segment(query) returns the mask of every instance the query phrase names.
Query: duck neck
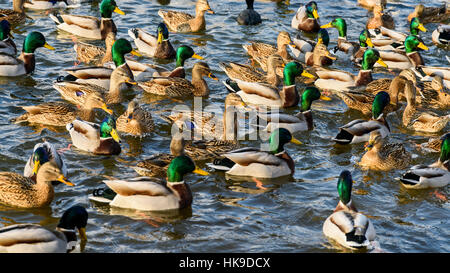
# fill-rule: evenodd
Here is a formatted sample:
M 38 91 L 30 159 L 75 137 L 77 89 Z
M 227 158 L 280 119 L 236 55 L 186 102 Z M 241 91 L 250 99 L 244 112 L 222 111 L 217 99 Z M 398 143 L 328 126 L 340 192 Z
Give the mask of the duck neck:
M 78 110 L 78 115 L 82 120 L 89 121 L 93 121 L 95 117 L 95 114 L 92 108 L 92 107 L 86 105 L 82 105 L 79 111 Z
M 355 81 L 355 86 L 367 85 L 369 83 L 373 80 L 371 72 L 371 70 L 360 70 L 357 77 Z
M 111 73 L 109 93 L 108 91 L 107 96 L 106 102 L 109 104 L 110 103 L 117 103 L 121 101 L 122 101 L 122 97 L 121 86 L 124 82 L 119 78 L 122 78 L 116 74 L 119 72 L 117 72 L 119 68 L 117 68 Z
M 205 18 L 204 16 L 206 11 L 200 9 L 196 9 L 196 15 L 195 17 L 190 23 L 191 28 L 194 32 L 205 28 L 206 22 L 205 23 Z
M 300 101 L 300 97 L 295 85 L 294 83 L 294 85 L 286 86 L 284 86 L 282 90 L 279 92 L 281 99 L 282 103 L 282 107 L 286 108 L 288 107 L 292 107 L 298 105 L 299 101 Z
M 110 32 L 117 33 L 117 28 L 112 18 L 103 18 L 102 16 L 100 26 L 101 37 L 104 41 L 105 40 L 108 33 Z
M 277 73 L 276 72 L 277 67 L 275 66 L 277 65 L 272 62 L 268 62 L 267 77 L 266 75 L 267 81 L 267 82 L 271 84 L 271 85 L 278 86 L 280 83 L 280 79 Z
M 254 4 L 254 0 L 246 0 L 247 8 L 248 9 L 254 10 L 252 9 L 254 9 L 253 4 Z
M 195 89 L 194 94 L 194 96 L 205 96 L 209 95 L 209 89 L 205 80 L 203 79 L 202 74 L 201 72 L 194 68 L 192 72 L 192 78 L 191 82 Z
M 419 52 L 415 51 L 412 52 L 408 53 L 407 52 L 407 56 L 410 61 L 413 65 L 415 67 L 419 66 L 423 66 L 424 64 L 423 58 L 422 57 Z
M 54 197 L 54 190 L 50 180 L 44 176 L 42 171 L 40 172 L 38 171 L 36 178 L 36 184 L 34 184 L 34 187 L 36 191 L 36 205 L 40 206 L 51 203 Z
M 35 57 L 34 53 L 26 53 L 22 51 L 21 55 L 17 58 L 19 59 L 22 61 L 23 61 L 26 73 L 28 74 L 32 73 L 35 69 Z
M 309 110 L 307 110 L 303 112 L 301 112 L 303 115 L 305 119 L 307 124 L 308 130 L 313 130 L 314 128 L 312 112 L 309 108 Z
M 192 203 L 192 193 L 189 186 L 184 181 L 176 182 L 171 182 L 167 181 L 167 186 L 179 199 L 179 208 L 181 209 L 190 206 Z
M 226 105 L 224 114 L 223 119 L 223 140 L 235 141 L 237 134 L 238 123 L 237 125 L 237 114 L 236 107 L 233 105 Z

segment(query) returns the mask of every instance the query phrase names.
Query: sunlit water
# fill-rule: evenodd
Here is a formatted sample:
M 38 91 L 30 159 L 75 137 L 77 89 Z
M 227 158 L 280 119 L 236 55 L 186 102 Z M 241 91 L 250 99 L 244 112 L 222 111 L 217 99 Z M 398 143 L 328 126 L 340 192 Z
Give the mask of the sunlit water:
M 117 157 L 95 156 L 73 149 L 64 153 L 70 179 L 76 186 L 57 185 L 55 198 L 50 207 L 38 209 L 18 209 L 1 206 L 0 226 L 16 223 L 38 223 L 53 229 L 65 209 L 78 203 L 86 207 L 89 213 L 87 230 L 88 240 L 84 252 L 336 252 L 349 251 L 334 247 L 322 233 L 322 224 L 332 212 L 338 201 L 336 189 L 337 178 L 342 170 L 349 169 L 355 179 L 353 198 L 358 208 L 373 221 L 381 247 L 387 252 L 449 252 L 449 204 L 433 196 L 434 190 L 405 190 L 394 178 L 402 174 L 401 170 L 386 172 L 363 171 L 355 165 L 363 154 L 363 144 L 341 147 L 329 140 L 338 132 L 339 126 L 359 117 L 359 112 L 347 110 L 345 104 L 336 98 L 329 102 L 313 102 L 315 129 L 311 132 L 295 134 L 305 145 L 289 144 L 285 147 L 296 163 L 294 178 L 266 183 L 267 190 L 258 189 L 253 182 L 227 181 L 222 173 L 214 172 L 208 177 L 192 175 L 186 177 L 194 196 L 193 206 L 180 212 L 142 214 L 138 212 L 115 209 L 93 203 L 87 198 L 93 189 L 105 186 L 101 181 L 107 177 L 124 178 L 138 176 L 130 166 L 156 152 L 169 152 L 170 126 L 157 116 L 161 110 L 170 109 L 179 103 L 169 100 L 158 101 L 146 95 L 139 97 L 145 108 L 153 111 L 157 129 L 149 136 L 142 138 L 123 136 L 122 153 Z M 19 50 L 26 34 L 35 30 L 45 34 L 47 41 L 57 50 L 37 49 L 37 69 L 32 76 L 0 79 L 0 153 L 1 171 L 13 171 L 21 173 L 34 145 L 44 138 L 61 148 L 70 144 L 70 136 L 64 128 L 54 131 L 33 126 L 12 124 L 10 119 L 23 113 L 19 106 L 32 105 L 48 101 L 62 101 L 61 96 L 51 85 L 63 69 L 74 65 L 75 57 L 72 40 L 58 32 L 50 18 L 43 12 L 28 11 L 29 20 L 13 31 Z M 278 31 L 287 30 L 294 38 L 297 32 L 290 28 L 290 20 L 299 6 L 298 1 L 292 1 L 290 6 L 268 2 L 256 2 L 255 7 L 264 20 L 259 26 L 239 26 L 235 20 L 240 11 L 246 7 L 244 1 L 210 1 L 210 5 L 216 14 L 206 14 L 207 30 L 199 34 L 171 34 L 170 38 L 175 47 L 184 44 L 193 46 L 197 54 L 203 56 L 217 77 L 222 81 L 227 76 L 217 67 L 220 61 L 247 62 L 248 57 L 240 45 L 251 40 L 262 41 L 275 44 Z M 128 38 L 127 29 L 138 26 L 154 34 L 161 19 L 156 12 L 162 7 L 194 13 L 195 1 L 150 1 L 118 0 L 118 4 L 127 16 L 112 15 L 118 27 L 118 37 Z M 336 16 L 342 16 L 348 21 L 348 40 L 356 40 L 368 17 L 368 11 L 356 5 L 356 0 L 317 1 L 322 24 L 328 23 Z M 400 116 L 392 115 L 388 117 L 392 132 L 391 140 L 405 143 L 407 149 L 415 155 L 413 164 L 434 162 L 439 155 L 417 151 L 414 144 L 425 142 L 429 136 L 416 135 L 399 127 Z M 408 31 L 406 18 L 418 1 L 389 1 L 388 8 L 394 16 L 398 31 Z M 432 65 L 446 65 L 444 56 L 449 52 L 431 45 L 431 33 L 438 24 L 428 24 L 424 39 L 431 51 L 422 53 L 426 63 Z M 207 79 L 212 94 L 203 101 L 204 106 L 215 104 L 222 106 L 227 92 L 222 83 Z M 100 16 L 95 2 L 74 10 L 65 10 L 69 13 Z M 356 74 L 357 70 L 349 60 L 341 57 L 333 66 Z M 331 46 L 336 45 L 337 31 L 330 28 Z M 374 78 L 393 77 L 393 74 L 375 73 Z M 190 69 L 195 62 L 192 58 L 186 62 L 190 79 Z M 2 8 L 11 6 L 11 1 L 0 0 Z M 114 110 L 120 114 L 125 110 L 125 103 Z M 447 187 L 439 190 L 442 195 L 449 195 Z M 244 141 L 243 144 L 256 146 L 259 142 Z M 152 59 L 142 57 L 140 61 L 154 63 Z M 173 63 L 164 63 L 168 67 L 174 67 Z M 205 169 L 205 162 L 198 162 Z M 191 107 L 192 99 L 186 102 Z

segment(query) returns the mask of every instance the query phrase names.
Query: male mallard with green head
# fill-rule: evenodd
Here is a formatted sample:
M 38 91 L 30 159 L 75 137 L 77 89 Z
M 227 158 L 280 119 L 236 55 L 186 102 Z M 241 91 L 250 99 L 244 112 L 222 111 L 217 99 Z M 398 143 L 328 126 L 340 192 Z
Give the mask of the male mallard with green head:
M 169 31 L 164 23 L 160 23 L 157 28 L 157 35 L 156 37 L 146 32 L 140 28 L 133 28 L 128 30 L 128 34 L 133 40 L 139 51 L 149 56 L 162 59 L 172 59 L 176 57 L 176 52 L 173 47 L 169 39 Z
M 17 49 L 16 45 L 12 39 L 13 38 L 11 34 L 11 28 L 10 24 L 7 20 L 3 20 L 1 21 L 0 22 L 0 54 L 4 53 L 7 54 L 15 56 L 17 53 Z
M 319 18 L 317 4 L 314 0 L 305 5 L 301 5 L 294 16 L 291 21 L 291 27 L 295 29 L 301 30 L 305 32 L 318 32 L 320 28 L 318 21 Z

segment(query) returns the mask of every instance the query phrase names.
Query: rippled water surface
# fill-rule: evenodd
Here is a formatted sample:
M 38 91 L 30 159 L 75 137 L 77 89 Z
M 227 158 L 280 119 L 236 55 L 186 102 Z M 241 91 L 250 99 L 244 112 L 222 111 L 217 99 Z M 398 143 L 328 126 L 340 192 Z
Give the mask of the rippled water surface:
M 77 203 L 84 205 L 89 213 L 87 232 L 89 238 L 83 252 L 337 252 L 348 251 L 334 247 L 322 234 L 322 224 L 332 212 L 338 201 L 336 186 L 338 176 L 343 169 L 350 169 L 355 180 L 353 198 L 358 208 L 373 221 L 381 247 L 388 252 L 450 252 L 449 203 L 436 198 L 432 190 L 411 191 L 403 189 L 395 179 L 402 171 L 382 172 L 364 171 L 355 166 L 364 152 L 363 143 L 345 147 L 335 145 L 330 140 L 337 132 L 339 126 L 359 117 L 359 112 L 347 110 L 345 104 L 336 98 L 329 102 L 313 102 L 315 131 L 295 134 L 305 145 L 290 144 L 285 147 L 296 163 L 294 178 L 266 183 L 267 190 L 258 189 L 253 182 L 227 181 L 223 174 L 211 171 L 211 176 L 188 175 L 185 180 L 190 184 L 194 197 L 193 207 L 179 212 L 142 214 L 132 211 L 114 209 L 90 202 L 88 196 L 94 188 L 103 187 L 102 180 L 108 177 L 124 178 L 138 176 L 130 166 L 154 153 L 169 151 L 170 126 L 157 116 L 160 110 L 169 109 L 178 103 L 170 100 L 157 101 L 146 96 L 139 96 L 145 107 L 153 112 L 157 130 L 149 136 L 142 138 L 123 136 L 122 153 L 117 157 L 95 156 L 72 149 L 64 153 L 70 179 L 76 186 L 57 185 L 55 198 L 50 207 L 39 209 L 16 209 L 0 206 L 0 226 L 16 223 L 38 223 L 53 229 L 65 209 Z M 15 42 L 21 50 L 25 34 L 35 30 L 44 33 L 48 43 L 55 47 L 55 52 L 43 48 L 36 50 L 37 68 L 32 76 L 0 79 L 0 171 L 13 171 L 21 173 L 34 145 L 44 138 L 61 148 L 71 143 L 69 133 L 63 128 L 56 131 L 36 126 L 13 124 L 10 119 L 24 113 L 19 106 L 31 105 L 48 101 L 63 100 L 51 84 L 68 67 L 74 65 L 75 55 L 70 37 L 58 33 L 52 21 L 44 12 L 28 11 L 29 20 L 14 30 Z M 255 7 L 264 20 L 259 26 L 239 26 L 235 20 L 240 11 L 245 8 L 245 1 L 221 1 L 209 0 L 210 4 L 216 15 L 206 14 L 207 31 L 197 34 L 171 34 L 170 38 L 175 47 L 184 44 L 193 46 L 197 54 L 203 56 L 220 81 L 226 78 L 218 66 L 219 61 L 247 62 L 248 58 L 241 45 L 250 39 L 275 44 L 278 31 L 287 30 L 294 38 L 297 32 L 290 28 L 290 20 L 299 6 L 299 1 L 292 0 L 290 6 L 257 0 Z M 195 1 L 172 0 L 162 1 L 117 0 L 118 5 L 127 16 L 112 15 L 118 29 L 118 36 L 131 40 L 126 33 L 129 28 L 138 26 L 154 33 L 160 20 L 157 11 L 162 8 L 194 12 Z M 349 40 L 356 40 L 368 17 L 368 11 L 356 5 L 356 0 L 331 1 L 318 0 L 321 24 L 329 23 L 336 15 L 347 19 Z M 413 164 L 434 162 L 439 155 L 417 151 L 414 144 L 425 142 L 429 136 L 416 135 L 399 127 L 400 116 L 392 115 L 388 118 L 392 131 L 392 141 L 402 141 L 414 155 Z M 398 1 L 388 0 L 388 8 L 394 16 L 398 31 L 408 31 L 406 18 L 418 2 L 436 6 L 441 2 L 419 1 Z M 427 24 L 429 31 L 422 36 L 431 50 L 422 54 L 425 62 L 431 65 L 446 65 L 444 56 L 449 52 L 431 45 L 431 32 L 438 24 Z M 222 105 L 227 92 L 222 83 L 206 79 L 212 92 L 203 105 L 217 104 Z M 65 10 L 69 13 L 99 16 L 98 1 L 76 9 Z M 340 57 L 332 67 L 358 73 L 349 60 Z M 331 46 L 336 45 L 337 31 L 330 28 Z M 393 74 L 375 73 L 374 78 L 393 77 Z M 2 8 L 11 7 L 11 1 L 0 0 Z M 120 115 L 126 108 L 125 103 L 115 111 Z M 243 141 L 244 145 L 257 146 L 258 142 Z M 141 57 L 139 61 L 153 63 L 153 59 Z M 444 195 L 449 195 L 447 187 L 437 191 Z M 195 61 L 191 59 L 185 64 L 190 69 Z M 173 67 L 175 63 L 164 63 L 168 67 Z M 205 162 L 198 162 L 205 169 Z M 189 99 L 186 105 L 193 105 Z

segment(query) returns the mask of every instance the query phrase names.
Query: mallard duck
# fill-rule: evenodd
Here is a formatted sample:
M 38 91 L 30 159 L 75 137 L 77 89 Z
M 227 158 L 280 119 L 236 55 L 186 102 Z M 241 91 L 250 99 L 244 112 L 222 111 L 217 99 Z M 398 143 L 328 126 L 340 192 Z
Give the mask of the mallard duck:
M 67 124 L 66 128 L 69 132 L 74 146 L 81 150 L 100 155 L 117 155 L 121 153 L 120 139 L 115 127 L 115 119 L 111 116 L 104 119 L 100 125 L 93 123 L 80 120 L 75 120 L 72 122 Z
M 88 214 L 85 208 L 77 205 L 71 207 L 64 212 L 55 230 L 52 231 L 40 225 L 34 224 L 16 224 L 0 228 L 0 253 L 64 253 L 72 251 L 76 247 L 77 239 L 75 228 L 78 230 L 81 240 L 87 241 L 86 233 L 86 229 L 88 218 Z
M 449 109 L 450 105 L 450 94 L 448 91 L 444 91 L 446 88 L 443 81 L 442 77 L 435 75 L 431 81 L 421 82 L 417 81 L 416 88 L 421 95 L 416 97 L 416 103 L 420 106 L 427 108 L 444 109 Z
M 442 45 L 446 46 L 450 44 L 450 25 L 442 25 L 444 24 L 440 25 L 433 31 L 432 36 L 432 41 L 437 45 Z
M 338 37 L 337 47 L 336 47 L 335 51 L 339 50 L 347 54 L 351 54 L 352 57 L 359 49 L 359 44 L 355 42 L 351 42 L 347 40 L 347 26 L 346 21 L 342 18 L 338 17 L 329 23 L 325 25 L 320 26 L 320 28 L 332 28 L 332 27 L 337 29 L 339 34 Z
M 248 8 L 242 11 L 241 11 L 237 18 L 237 22 L 241 25 L 256 25 L 261 23 L 262 22 L 260 14 L 254 10 L 253 6 L 254 2 L 254 0 L 246 0 L 247 7 Z
M 77 55 L 77 61 L 87 64 L 102 65 L 108 62 L 112 61 L 112 47 L 115 41 L 115 32 L 109 32 L 106 36 L 105 40 L 105 44 L 106 48 L 101 47 L 94 45 L 82 42 L 76 42 L 74 45 L 74 49 Z
M 329 35 L 327 30 L 323 28 L 320 28 L 317 34 L 317 42 L 313 40 L 306 39 L 302 37 L 301 37 L 299 33 L 297 35 L 293 40 L 293 44 L 295 44 L 295 47 L 288 45 L 294 55 L 294 56 L 298 58 L 301 53 L 305 54 L 308 52 L 312 52 L 314 48 L 318 43 L 322 43 L 326 46 L 328 47 L 329 43 L 330 40 Z
M 164 10 L 162 9 L 158 11 L 158 15 L 163 19 L 165 23 L 171 31 L 184 33 L 191 32 L 197 32 L 205 30 L 206 23 L 204 16 L 205 12 L 209 13 L 214 14 L 214 12 L 211 8 L 207 0 L 197 0 L 195 11 L 195 17 L 189 14 L 183 12 L 173 11 Z
M 117 131 L 137 136 L 141 136 L 151 132 L 154 130 L 154 123 L 152 118 L 151 113 L 140 107 L 136 100 L 132 100 L 128 105 L 127 109 L 122 115 L 117 118 L 116 125 Z
M 428 152 L 440 152 L 441 149 L 441 145 L 443 137 L 430 137 L 427 142 L 425 142 L 421 144 L 416 144 L 416 147 L 420 149 L 422 149 Z
M 27 74 L 34 72 L 35 66 L 35 50 L 40 47 L 44 47 L 51 50 L 55 49 L 47 43 L 43 34 L 39 32 L 32 32 L 27 35 L 24 41 L 22 52 L 19 57 L 17 57 L 3 53 L 0 53 L 0 76 L 19 76 Z
M 264 178 L 272 179 L 290 175 L 293 175 L 295 171 L 295 163 L 284 149 L 284 145 L 290 142 L 297 144 L 301 144 L 301 142 L 294 138 L 290 132 L 284 128 L 278 128 L 272 132 L 269 141 L 270 151 L 265 151 L 252 147 L 242 148 L 223 154 L 223 157 L 227 158 L 230 162 L 225 166 L 222 166 L 222 170 L 226 170 L 227 175 L 243 177 Z M 219 162 L 215 162 L 215 164 L 219 164 Z
M 417 5 L 412 13 L 410 13 L 408 17 L 408 21 L 411 21 L 414 17 L 418 17 L 424 24 L 431 23 L 447 22 L 450 18 L 450 7 L 447 2 L 447 4 L 444 4 L 439 7 L 426 7 L 422 4 Z
M 326 219 L 323 225 L 323 232 L 325 236 L 332 239 L 340 245 L 345 247 L 354 249 L 367 248 L 370 244 L 370 242 L 375 240 L 376 233 L 372 223 L 366 216 L 358 211 L 352 201 L 351 194 L 353 181 L 351 173 L 347 170 L 343 170 L 340 174 L 337 185 L 337 189 L 339 196 L 339 202 L 332 214 Z
M 53 187 L 51 181 L 58 181 L 70 186 L 74 186 L 74 184 L 70 182 L 65 178 L 60 169 L 55 162 L 50 161 L 43 164 L 38 170 L 35 180 L 13 172 L 0 172 L 0 202 L 9 206 L 25 208 L 33 208 L 47 206 L 52 202 L 54 195 Z
M 285 62 L 288 62 L 294 60 L 290 55 L 287 50 L 287 45 L 295 46 L 291 41 L 289 33 L 285 31 L 281 31 L 278 36 L 277 41 L 277 47 L 269 44 L 258 42 L 252 42 L 248 45 L 243 45 L 244 50 L 252 57 L 252 59 L 256 60 L 263 70 L 263 71 L 267 72 L 268 68 L 267 65 L 267 61 L 268 57 L 274 54 L 277 54 L 282 57 Z
M 12 24 L 18 24 L 24 22 L 26 18 L 26 16 L 24 8 L 24 4 L 25 0 L 13 0 L 13 9 L 0 9 L 0 20 L 7 20 Z
M 267 132 L 272 132 L 278 128 L 285 128 L 289 130 L 292 134 L 299 131 L 304 131 L 313 130 L 314 126 L 311 105 L 314 101 L 319 99 L 328 101 L 332 99 L 323 95 L 321 95 L 320 91 L 315 87 L 306 87 L 301 96 L 300 103 L 300 112 L 293 116 L 281 113 L 268 113 L 264 114 L 258 113 L 258 117 L 266 121 L 267 125 L 265 128 Z
M 438 76 L 442 78 L 444 87 L 449 90 L 450 88 L 450 67 L 445 67 L 425 66 L 417 66 L 419 67 L 414 67 L 413 70 L 419 78 L 423 80 L 427 79 L 427 76 L 434 77 L 434 76 Z
M 410 165 L 411 159 L 411 155 L 405 148 L 402 143 L 388 143 L 382 137 L 379 131 L 372 131 L 369 136 L 369 140 L 366 145 L 366 153 L 362 157 L 358 164 L 365 169 L 371 169 L 381 171 L 387 171 L 395 169 L 403 169 Z
M 10 29 L 10 24 L 7 20 L 3 20 L 1 21 L 0 22 L 0 54 L 6 54 L 14 56 L 17 54 L 17 48 L 13 40 L 12 41 L 12 36 L 10 32 L 11 28 Z
M 67 169 L 62 157 L 56 150 L 53 144 L 46 141 L 36 144 L 33 149 L 33 153 L 29 158 L 24 168 L 24 176 L 30 178 L 36 175 L 40 167 L 45 163 L 49 161 L 53 161 L 60 169 L 63 175 L 67 177 Z
M 100 5 L 101 19 L 91 16 L 64 14 L 49 14 L 50 18 L 55 22 L 58 29 L 74 34 L 78 36 L 93 39 L 100 39 L 104 40 L 109 32 L 117 33 L 117 28 L 112 19 L 112 13 L 114 12 L 125 16 L 125 13 L 119 9 L 115 1 L 116 0 L 103 0 Z
M 380 91 L 375 97 L 372 106 L 372 117 L 370 120 L 366 120 L 360 119 L 354 120 L 343 126 L 339 128 L 339 132 L 336 137 L 331 140 L 336 141 L 334 142 L 341 144 L 352 144 L 356 143 L 367 142 L 372 131 L 379 131 L 382 138 L 390 135 L 390 129 L 388 124 L 384 117 L 383 112 L 384 108 L 390 103 L 390 98 L 388 92 Z
M 402 117 L 402 122 L 404 126 L 413 130 L 421 132 L 436 133 L 444 129 L 447 124 L 450 120 L 450 114 L 443 116 L 439 116 L 434 113 L 430 112 L 426 112 L 422 110 L 417 109 L 416 104 L 416 89 L 407 84 L 405 90 L 405 94 L 407 102 L 407 105 L 404 110 Z
M 368 20 L 366 24 L 367 29 L 373 29 L 383 27 L 390 29 L 395 29 L 395 25 L 394 20 L 389 14 L 383 13 L 383 7 L 380 5 L 376 5 L 373 9 L 373 13 L 372 15 Z
M 284 77 L 283 81 L 284 85 L 282 89 L 280 90 L 276 87 L 269 84 L 254 82 L 247 82 L 235 78 L 227 82 L 223 82 L 229 90 L 234 90 L 242 99 L 245 103 L 259 106 L 278 107 L 282 107 L 286 108 L 295 106 L 299 103 L 300 99 L 295 83 L 295 77 L 299 76 L 303 76 L 311 78 L 314 78 L 314 76 L 305 71 L 300 63 L 296 62 L 289 62 L 284 68 Z
M 113 114 L 113 111 L 107 107 L 100 93 L 95 92 L 87 95 L 84 103 L 77 106 L 71 104 L 60 102 L 50 102 L 32 106 L 25 106 L 21 107 L 27 112 L 15 119 L 15 123 L 27 122 L 32 123 L 43 124 L 53 126 L 66 126 L 66 124 L 76 119 L 77 117 L 87 121 L 93 121 L 95 116 L 93 109 L 96 108 L 103 110 L 109 114 Z
M 191 82 L 183 78 L 173 77 L 156 77 L 149 81 L 143 82 L 139 82 L 138 85 L 143 88 L 144 91 L 150 93 L 163 96 L 175 97 L 194 96 L 205 96 L 209 95 L 209 90 L 207 82 L 202 78 L 206 76 L 214 80 L 218 80 L 212 73 L 207 63 L 203 62 L 199 62 L 194 65 L 192 72 L 192 78 Z
M 173 47 L 169 40 L 169 31 L 164 23 L 159 23 L 157 30 L 157 37 L 151 35 L 140 28 L 133 28 L 128 30 L 128 34 L 133 40 L 139 51 L 149 56 L 162 59 L 172 59 L 176 57 L 176 52 Z
M 94 194 L 90 199 L 96 201 L 107 203 L 111 206 L 127 209 L 132 209 L 144 211 L 157 211 L 177 209 L 182 209 L 191 205 L 192 201 L 192 194 L 189 186 L 184 179 L 186 174 L 191 172 L 202 175 L 210 175 L 207 172 L 198 168 L 190 157 L 182 155 L 173 159 L 170 164 L 167 171 L 167 183 L 162 183 L 153 181 L 145 177 L 140 177 L 136 179 L 120 180 L 107 180 L 103 182 L 114 192 L 108 195 Z
M 327 48 L 329 42 L 329 38 L 328 33 L 326 29 L 319 29 L 317 40 L 318 39 L 317 43 L 315 43 L 296 38 L 294 41 L 296 48 L 289 46 L 295 57 L 302 62 L 309 66 L 320 66 L 331 65 L 336 58 L 330 54 Z
M 411 189 L 420 189 L 429 188 L 444 187 L 450 183 L 450 134 L 445 134 L 442 138 L 440 157 L 439 157 L 438 161 L 430 165 L 418 165 L 414 166 L 401 176 L 400 179 L 401 184 L 406 188 Z
M 374 46 L 370 37 L 370 35 L 367 29 L 363 29 L 365 30 L 362 30 L 359 36 L 359 47 L 357 51 L 351 56 L 351 60 L 356 64 L 359 65 L 362 61 L 364 54 L 368 47 L 373 48 L 374 48 Z M 380 52 L 380 57 L 382 57 L 381 54 Z
M 322 90 L 341 91 L 348 90 L 353 87 L 362 86 L 366 85 L 373 80 L 371 71 L 375 63 L 378 63 L 385 67 L 387 67 L 383 60 L 381 58 L 379 52 L 375 49 L 367 49 L 364 53 L 360 71 L 356 77 L 352 74 L 344 71 L 330 70 L 318 67 L 315 71 L 319 78 L 314 82 L 315 86 Z
M 24 7 L 28 9 L 39 10 L 45 10 L 61 8 L 76 8 L 80 7 L 82 2 L 87 2 L 83 0 L 28 0 L 24 3 Z
M 318 22 L 319 16 L 318 14 L 317 3 L 312 0 L 305 5 L 301 5 L 294 16 L 291 21 L 291 27 L 295 29 L 301 30 L 305 32 L 319 32 L 320 26 Z
M 280 82 L 280 79 L 276 72 L 277 67 L 281 66 L 284 67 L 285 65 L 283 60 L 279 55 L 275 54 L 268 57 L 268 67 L 267 74 L 263 73 L 251 66 L 240 64 L 233 62 L 226 63 L 222 62 L 219 63 L 219 67 L 225 72 L 230 79 L 237 79 L 248 82 L 261 82 L 269 84 L 274 86 L 278 86 Z

